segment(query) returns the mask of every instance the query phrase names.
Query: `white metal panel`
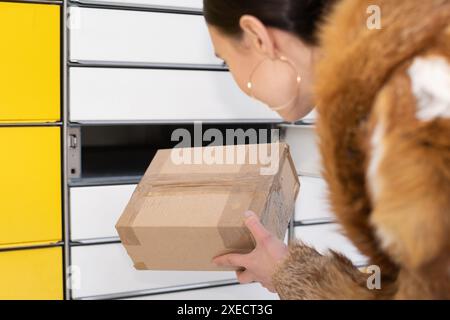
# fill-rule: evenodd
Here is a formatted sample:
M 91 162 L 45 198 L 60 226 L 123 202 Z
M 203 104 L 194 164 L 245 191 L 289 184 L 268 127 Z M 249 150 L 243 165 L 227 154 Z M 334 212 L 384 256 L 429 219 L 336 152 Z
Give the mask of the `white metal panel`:
M 93 120 L 108 121 L 147 120 L 151 121 L 206 120 L 257 120 L 280 121 L 279 116 L 264 105 L 248 97 L 240 91 L 232 79 L 231 74 L 227 72 L 172 70 L 114 69 L 100 68 L 71 68 L 70 73 L 70 120 L 75 121 L 86 121 Z
M 306 124 L 315 124 L 317 120 L 317 113 L 315 109 L 313 109 L 310 113 L 300 120 L 302 121 Z
M 71 248 L 73 279 L 73 294 L 75 298 L 89 297 L 99 295 L 123 293 L 141 290 L 145 290 L 162 288 L 221 280 L 235 279 L 235 272 L 203 272 L 155 271 L 138 271 L 134 269 L 132 261 L 121 244 L 107 244 L 106 245 L 80 246 Z
M 151 7 L 149 6 L 162 7 L 187 8 L 190 9 L 203 9 L 203 0 L 74 0 L 73 2 L 85 3 L 112 4 L 127 5 L 140 6 Z
M 325 224 L 321 225 L 307 226 L 295 227 L 295 234 L 297 239 L 301 239 L 304 243 L 313 247 L 321 253 L 324 254 L 330 249 L 343 254 L 349 258 L 355 265 L 362 265 L 366 262 L 366 258 L 354 247 L 350 240 L 341 234 L 339 230 L 339 226 L 335 224 Z
M 122 10 L 109 10 L 71 7 L 70 44 L 70 61 L 84 60 L 134 62 L 163 63 L 202 64 L 219 64 L 224 63 L 215 56 L 204 18 L 198 15 L 190 15 Z
M 114 226 L 122 213 L 134 190 L 137 185 L 119 185 L 116 186 L 80 187 L 70 189 L 71 234 L 71 240 L 82 240 L 98 238 L 102 238 L 119 237 Z
M 161 294 L 130 299 L 127 300 L 279 300 L 279 296 L 268 291 L 259 284 L 257 282 L 253 284 L 239 285 L 234 285 L 212 288 L 195 290 L 166 294 Z
M 309 223 L 323 221 L 331 221 L 335 218 L 330 208 L 327 197 L 327 186 L 325 181 L 320 178 L 301 176 L 300 178 L 300 192 L 296 202 L 295 213 L 295 220 L 301 222 Z
M 308 176 L 321 177 L 321 159 L 317 143 L 317 137 L 313 126 L 286 126 L 285 136 L 285 140 L 290 146 L 291 154 L 296 166 L 298 174 Z

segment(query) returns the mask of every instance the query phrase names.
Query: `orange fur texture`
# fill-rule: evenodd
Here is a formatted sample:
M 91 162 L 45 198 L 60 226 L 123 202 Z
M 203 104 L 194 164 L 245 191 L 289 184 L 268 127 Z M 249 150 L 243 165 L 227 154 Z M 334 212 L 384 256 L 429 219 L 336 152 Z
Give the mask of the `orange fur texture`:
M 360 272 L 344 257 L 334 254 L 323 256 L 302 244 L 291 245 L 289 257 L 279 267 L 273 278 L 278 292 L 283 299 L 450 299 L 450 118 L 440 117 L 426 121 L 417 117 L 418 100 L 414 95 L 408 70 L 417 58 L 441 58 L 450 65 L 450 0 L 341 0 L 323 25 L 321 39 L 324 56 L 317 69 L 316 102 L 319 118 L 317 127 L 323 164 L 323 175 L 329 186 L 329 200 L 344 233 L 362 253 L 369 257 L 369 264 L 380 266 L 382 278 L 382 290 L 368 290 L 365 281 L 367 275 Z M 367 7 L 377 5 L 381 10 L 381 29 L 368 29 L 367 24 Z

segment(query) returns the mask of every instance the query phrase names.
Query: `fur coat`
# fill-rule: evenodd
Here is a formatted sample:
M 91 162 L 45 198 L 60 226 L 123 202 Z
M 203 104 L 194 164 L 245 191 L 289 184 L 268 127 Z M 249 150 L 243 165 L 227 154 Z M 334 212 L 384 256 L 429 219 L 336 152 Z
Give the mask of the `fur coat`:
M 323 255 L 300 243 L 290 245 L 290 254 L 279 266 L 273 277 L 274 284 L 281 299 L 450 299 L 450 0 L 340 0 L 323 26 L 321 40 L 324 55 L 316 74 L 316 100 L 319 117 L 317 128 L 323 165 L 323 175 L 329 187 L 329 200 L 344 233 L 360 251 L 369 258 L 369 264 L 377 266 L 381 269 L 381 289 L 370 290 L 367 285 L 369 275 L 356 269 L 348 259 L 334 252 Z M 381 29 L 368 28 L 368 7 L 377 5 L 381 14 Z

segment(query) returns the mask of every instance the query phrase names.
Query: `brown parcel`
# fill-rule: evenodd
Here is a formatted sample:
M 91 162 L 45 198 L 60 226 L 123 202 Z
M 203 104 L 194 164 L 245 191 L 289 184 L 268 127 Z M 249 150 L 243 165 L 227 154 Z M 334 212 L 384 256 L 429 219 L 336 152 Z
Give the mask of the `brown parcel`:
M 212 271 L 231 270 L 230 268 L 214 266 L 211 262 L 213 257 L 227 253 L 247 253 L 254 249 L 254 239 L 244 224 L 244 211 L 251 210 L 257 213 L 265 227 L 280 239 L 285 237 L 287 227 L 292 216 L 300 185 L 288 146 L 283 143 L 276 144 L 178 149 L 172 149 L 178 152 L 201 152 L 205 154 L 211 152 L 216 155 L 227 155 L 245 150 L 245 160 L 232 162 L 240 164 L 229 164 L 225 160 L 216 164 L 175 164 L 171 159 L 172 150 L 159 150 L 117 223 L 116 228 L 123 244 L 138 270 L 177 270 Z M 269 175 L 263 175 L 261 170 L 268 167 L 268 162 L 260 159 L 261 154 L 269 155 L 275 172 Z M 254 152 L 257 147 L 259 151 L 256 161 L 250 157 L 249 151 Z

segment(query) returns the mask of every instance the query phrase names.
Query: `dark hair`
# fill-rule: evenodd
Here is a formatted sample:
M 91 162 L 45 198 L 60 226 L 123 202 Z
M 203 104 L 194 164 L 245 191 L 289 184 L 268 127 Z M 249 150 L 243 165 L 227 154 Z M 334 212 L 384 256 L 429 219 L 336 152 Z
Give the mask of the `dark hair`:
M 204 15 L 207 23 L 216 27 L 226 34 L 233 36 L 239 36 L 242 32 L 239 22 L 241 17 L 246 14 L 254 16 L 267 26 L 276 28 L 293 33 L 304 41 L 309 44 L 317 44 L 318 40 L 318 32 L 319 26 L 325 17 L 328 11 L 337 0 L 204 0 Z

